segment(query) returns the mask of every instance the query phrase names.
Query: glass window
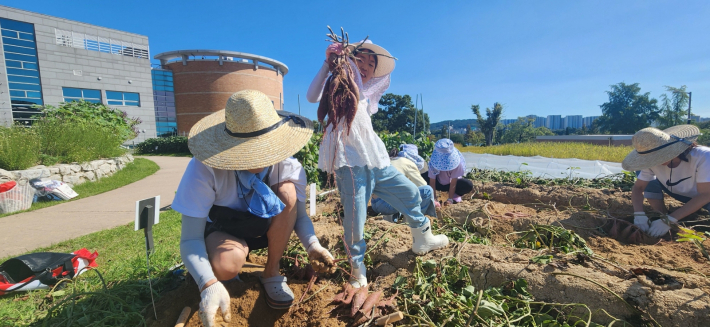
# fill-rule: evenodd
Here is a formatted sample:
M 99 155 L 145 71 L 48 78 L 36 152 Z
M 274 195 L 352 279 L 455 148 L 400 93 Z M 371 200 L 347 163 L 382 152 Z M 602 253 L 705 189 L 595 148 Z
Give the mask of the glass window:
M 15 53 L 32 55 L 33 57 L 36 53 L 36 50 L 31 48 L 26 48 L 17 46 L 9 45 L 4 45 L 4 50 L 7 52 Z
M 13 97 L 25 97 L 26 95 L 25 91 L 21 91 L 14 90 L 10 91 L 10 96 Z
M 23 33 L 19 33 L 19 38 L 22 39 L 32 41 L 34 41 L 34 36 L 33 34 Z
M 29 98 L 41 98 L 41 92 L 30 91 L 26 91 L 26 96 Z
M 6 29 L 18 31 L 27 33 L 34 34 L 34 28 L 33 24 L 16 21 L 2 18 L 0 18 L 0 27 L 2 27 L 2 29 Z
M 9 68 L 7 68 L 7 73 L 10 75 L 15 75 L 32 76 L 39 77 L 39 71 L 21 69 Z
M 14 38 L 18 38 L 18 32 L 14 31 L 6 30 L 3 29 L 1 33 L 2 36 L 10 37 Z
M 13 83 L 9 83 L 9 89 L 12 90 L 30 90 L 41 91 L 41 89 L 40 85 L 36 84 L 27 84 Z
M 67 102 L 83 100 L 88 102 L 97 103 L 101 103 L 101 90 L 85 89 L 72 88 L 62 87 L 63 91 L 64 101 Z
M 107 101 L 109 105 L 135 106 L 140 106 L 140 97 L 138 93 L 125 92 L 111 91 L 106 91 L 108 101 Z
M 13 67 L 22 68 L 22 63 L 18 61 L 16 61 L 6 60 L 6 66 L 9 67 Z
M 35 45 L 33 41 L 31 41 L 16 39 L 7 37 L 3 37 L 2 39 L 5 44 L 15 45 L 25 47 L 31 48 L 35 48 Z
M 30 83 L 37 84 L 39 83 L 39 79 L 35 77 L 28 77 L 22 76 L 8 75 L 7 77 L 9 82 L 13 82 Z
M 123 97 L 122 92 L 110 91 L 106 91 L 106 95 L 107 99 L 118 100 L 123 100 Z
M 36 57 L 27 55 L 19 54 L 7 53 L 6 51 L 5 55 L 6 59 L 9 59 L 18 60 L 36 63 L 37 61 Z
M 24 62 L 22 65 L 23 65 L 23 68 L 27 69 L 31 69 L 38 70 L 38 65 L 35 63 Z

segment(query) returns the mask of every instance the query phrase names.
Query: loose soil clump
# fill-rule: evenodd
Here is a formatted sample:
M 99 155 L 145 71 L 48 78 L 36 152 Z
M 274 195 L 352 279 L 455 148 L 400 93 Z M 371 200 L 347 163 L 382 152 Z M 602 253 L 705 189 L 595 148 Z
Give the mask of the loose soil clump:
M 444 207 L 434 219 L 435 232 L 450 232 L 454 226 L 467 242 L 453 242 L 446 248 L 418 257 L 411 251 L 412 237 L 407 225 L 389 223 L 378 217 L 370 217 L 365 230 L 368 247 L 366 258 L 371 291 L 381 290 L 383 299 L 391 297 L 397 291 L 391 286 L 403 278 L 412 280 L 416 263 L 454 258 L 468 269 L 468 275 L 475 290 L 498 287 L 522 278 L 527 281 L 527 289 L 536 301 L 551 303 L 581 303 L 592 311 L 591 321 L 607 325 L 618 318 L 634 326 L 654 326 L 653 319 L 662 326 L 710 326 L 710 320 L 710 272 L 710 264 L 692 243 L 677 243 L 669 237 L 633 243 L 618 230 L 626 227 L 633 211 L 629 192 L 606 190 L 534 186 L 524 189 L 498 184 L 478 184 L 474 192 L 464 197 L 464 202 Z M 344 259 L 340 271 L 329 276 L 321 275 L 301 302 L 288 310 L 273 310 L 266 305 L 265 294 L 258 280 L 259 268 L 245 268 L 240 281 L 224 282 L 231 296 L 232 322 L 227 326 L 350 326 L 353 322 L 349 308 L 340 310 L 333 300 L 343 289 L 349 267 Z M 196 314 L 200 299 L 195 282 L 188 282 L 164 296 L 157 303 L 158 321 L 149 318 L 149 326 L 173 326 L 183 307 L 188 306 L 194 310 L 185 327 L 202 326 Z M 323 245 L 328 248 L 339 258 L 344 258 L 339 205 L 335 194 L 318 204 L 318 216 L 313 218 L 316 232 Z M 582 238 L 585 242 L 575 244 L 589 248 L 590 254 L 573 247 L 563 248 L 550 239 L 552 246 L 541 244 L 535 249 L 514 247 L 515 241 L 533 229 L 542 230 L 540 226 L 555 226 L 544 230 L 567 230 L 570 236 Z M 308 280 L 288 280 L 297 300 L 307 288 Z M 418 323 L 407 318 L 394 325 Z M 263 262 L 265 257 L 253 255 L 251 261 Z M 397 308 L 406 313 L 400 298 Z M 617 233 L 616 240 L 611 234 L 614 227 Z M 287 276 L 292 268 L 284 267 Z

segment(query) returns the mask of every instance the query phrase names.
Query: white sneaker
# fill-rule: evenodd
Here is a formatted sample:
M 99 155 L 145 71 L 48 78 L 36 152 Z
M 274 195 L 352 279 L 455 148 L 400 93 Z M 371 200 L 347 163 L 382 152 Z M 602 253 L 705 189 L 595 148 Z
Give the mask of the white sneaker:
M 353 267 L 352 275 L 350 278 L 349 282 L 353 288 L 367 287 L 366 268 L 363 262 L 358 265 Z
M 418 228 L 411 228 L 412 235 L 413 239 L 413 244 L 412 249 L 415 254 L 419 255 L 423 255 L 430 251 L 441 248 L 446 247 L 449 243 L 447 235 L 433 235 L 431 230 L 431 226 L 428 220 L 422 227 Z

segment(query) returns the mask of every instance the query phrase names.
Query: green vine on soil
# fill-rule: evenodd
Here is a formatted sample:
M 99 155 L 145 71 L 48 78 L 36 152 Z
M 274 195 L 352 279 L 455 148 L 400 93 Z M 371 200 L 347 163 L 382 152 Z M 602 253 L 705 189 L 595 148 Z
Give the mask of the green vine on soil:
M 589 307 L 580 303 L 549 303 L 536 300 L 527 290 L 527 282 L 524 278 L 509 282 L 499 287 L 492 287 L 485 290 L 475 288 L 467 267 L 450 256 L 439 261 L 416 259 L 416 264 L 412 278 L 398 277 L 392 286 L 402 292 L 400 308 L 413 325 L 423 324 L 430 326 L 538 326 L 552 327 L 585 326 L 602 326 L 591 321 L 593 313 Z M 626 322 L 610 316 L 616 322 L 622 322 L 614 326 L 628 326 Z
M 569 186 L 584 187 L 602 189 L 619 189 L 623 191 L 630 191 L 635 181 L 636 177 L 634 173 L 630 172 L 625 172 L 600 178 L 588 179 L 573 177 L 571 173 L 569 177 L 549 179 L 545 178 L 533 177 L 531 171 L 522 171 L 512 172 L 497 170 L 490 170 L 473 168 L 465 177 L 469 179 L 482 182 L 492 182 L 508 184 L 520 188 L 525 188 L 533 185 L 556 186 Z

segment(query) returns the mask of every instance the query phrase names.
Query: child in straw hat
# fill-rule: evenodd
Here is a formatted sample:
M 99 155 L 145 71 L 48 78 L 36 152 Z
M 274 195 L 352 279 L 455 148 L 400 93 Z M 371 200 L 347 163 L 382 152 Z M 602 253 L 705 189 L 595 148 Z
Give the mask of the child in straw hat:
M 293 294 L 279 270 L 279 262 L 286 248 L 291 232 L 295 230 L 310 258 L 333 265 L 333 256 L 320 245 L 305 209 L 305 195 L 306 179 L 304 170 L 298 161 L 290 157 L 305 145 L 312 135 L 312 122 L 308 119 L 291 113 L 275 110 L 269 97 L 259 91 L 247 90 L 233 94 L 228 101 L 225 109 L 201 119 L 190 131 L 188 146 L 194 158 L 189 162 L 171 207 L 182 214 L 181 255 L 187 269 L 198 284 L 201 294 L 199 316 L 205 326 L 213 326 L 217 309 L 221 309 L 225 321 L 230 321 L 229 294 L 220 281 L 236 279 L 251 249 L 268 248 L 268 258 L 263 274 L 260 279 L 266 291 L 266 301 L 271 308 L 282 309 L 290 307 L 293 301 Z
M 369 41 L 363 43 L 356 63 L 349 59 L 352 70 L 355 74 L 354 78 L 359 90 L 357 110 L 349 129 L 345 118 L 337 124 L 330 124 L 324 132 L 323 140 L 319 149 L 319 169 L 336 176 L 336 181 L 344 211 L 343 227 L 345 240 L 351 260 L 352 272 L 350 282 L 354 288 L 367 286 L 366 269 L 363 261 L 366 248 L 364 237 L 364 226 L 367 215 L 367 203 L 373 193 L 383 199 L 406 217 L 413 236 L 413 252 L 420 255 L 448 245 L 448 238 L 444 235 L 432 235 L 429 219 L 422 214 L 420 205 L 422 201 L 418 189 L 413 183 L 391 166 L 388 154 L 383 142 L 374 131 L 369 116 L 377 111 L 379 99 L 389 85 L 389 76 L 394 68 L 394 60 L 385 49 Z M 318 102 L 329 70 L 328 60 L 332 58 L 331 53 L 341 54 L 352 49 L 343 49 L 341 45 L 336 43 L 329 46 L 326 51 L 326 61 L 310 86 L 307 99 L 311 102 Z
M 622 161 L 622 167 L 628 171 L 641 171 L 632 189 L 632 201 L 634 209 L 634 224 L 640 229 L 652 236 L 659 237 L 669 232 L 673 224 L 702 208 L 710 210 L 710 148 L 699 146 L 695 142 L 700 134 L 699 129 L 692 125 L 678 125 L 662 131 L 651 127 L 642 129 L 633 136 L 632 144 L 635 149 Z M 686 204 L 669 214 L 664 202 L 664 193 Z M 662 218 L 651 221 L 644 211 L 643 201 L 645 197 L 648 201 L 652 208 L 662 214 Z
M 454 144 L 450 139 L 444 138 L 437 141 L 428 166 L 429 168 L 428 172 L 422 174 L 423 177 L 435 191 L 434 199 L 437 199 L 436 195 L 436 191 L 443 191 L 448 193 L 448 199 L 445 204 L 454 204 L 462 201 L 462 196 L 472 191 L 473 187 L 472 182 L 464 177 L 466 164 L 463 156 L 459 150 L 455 148 Z

